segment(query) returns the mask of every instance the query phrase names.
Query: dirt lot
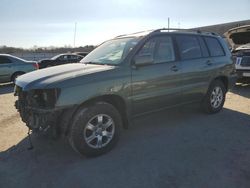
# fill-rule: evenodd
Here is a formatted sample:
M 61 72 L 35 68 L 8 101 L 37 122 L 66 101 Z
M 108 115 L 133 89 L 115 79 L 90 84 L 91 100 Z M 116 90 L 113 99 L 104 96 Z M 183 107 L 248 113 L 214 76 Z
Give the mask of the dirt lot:
M 138 187 L 191 188 L 250 188 L 250 85 L 237 85 L 228 95 L 223 111 L 214 115 L 202 114 L 197 106 L 173 109 L 139 118 L 134 121 L 129 130 L 124 131 L 117 147 L 107 154 L 96 158 L 86 158 L 74 153 L 65 140 L 54 141 L 32 135 L 35 149 L 27 150 L 29 146 L 27 136 L 27 129 L 21 121 L 18 114 L 13 106 L 15 99 L 12 93 L 13 87 L 9 85 L 0 85 L 0 187 L 79 187 L 89 188 L 94 187 L 112 187 L 117 188 Z

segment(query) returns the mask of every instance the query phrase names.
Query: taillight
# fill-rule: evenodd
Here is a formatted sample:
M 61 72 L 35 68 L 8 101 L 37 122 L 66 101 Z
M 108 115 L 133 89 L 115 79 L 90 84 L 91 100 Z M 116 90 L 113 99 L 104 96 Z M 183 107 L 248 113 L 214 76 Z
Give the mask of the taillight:
M 39 69 L 39 64 L 38 63 L 34 63 L 33 66 L 37 69 Z

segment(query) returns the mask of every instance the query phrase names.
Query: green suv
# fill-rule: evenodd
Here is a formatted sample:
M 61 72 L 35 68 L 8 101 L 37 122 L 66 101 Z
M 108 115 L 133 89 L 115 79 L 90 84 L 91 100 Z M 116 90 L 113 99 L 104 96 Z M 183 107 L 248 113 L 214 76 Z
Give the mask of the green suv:
M 117 142 L 122 128 L 127 128 L 132 118 L 147 113 L 189 103 L 200 102 L 203 109 L 209 113 L 219 112 L 223 107 L 226 93 L 232 84 L 235 77 L 235 73 L 230 51 L 222 38 L 212 33 L 181 31 L 167 32 L 170 30 L 161 29 L 150 32 L 145 32 L 119 36 L 102 44 L 85 57 L 79 64 L 70 64 L 53 67 L 20 76 L 16 82 L 15 93 L 18 97 L 16 107 L 20 113 L 22 119 L 31 130 L 41 132 L 49 132 L 55 135 L 63 135 L 67 136 L 71 145 L 76 151 L 89 156 L 94 156 L 102 154 L 110 150 Z

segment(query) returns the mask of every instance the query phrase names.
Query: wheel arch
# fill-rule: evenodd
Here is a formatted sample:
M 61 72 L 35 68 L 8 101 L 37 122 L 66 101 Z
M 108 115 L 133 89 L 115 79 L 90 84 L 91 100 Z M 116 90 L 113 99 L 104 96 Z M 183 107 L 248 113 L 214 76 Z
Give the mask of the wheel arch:
M 62 118 L 61 121 L 63 125 L 64 123 L 63 127 L 60 127 L 63 129 L 62 132 L 67 135 L 70 130 L 71 126 L 74 116 L 80 108 L 87 106 L 92 105 L 98 102 L 105 102 L 110 104 L 114 106 L 120 114 L 121 115 L 123 128 L 126 129 L 128 128 L 129 120 L 128 114 L 127 111 L 127 106 L 125 101 L 121 96 L 112 94 L 107 94 L 109 95 L 104 95 L 92 98 L 88 100 L 87 100 L 76 107 L 68 111 L 65 111 L 65 114 L 62 114 Z M 65 125 L 65 122 L 67 122 L 67 125 Z
M 14 81 L 15 76 L 19 74 L 21 75 L 27 73 L 23 71 L 15 71 L 11 76 L 11 81 Z
M 228 91 L 228 87 L 229 81 L 227 77 L 225 76 L 219 76 L 217 77 L 212 81 L 217 80 L 223 81 L 222 82 L 224 85 L 226 89 L 226 91 Z

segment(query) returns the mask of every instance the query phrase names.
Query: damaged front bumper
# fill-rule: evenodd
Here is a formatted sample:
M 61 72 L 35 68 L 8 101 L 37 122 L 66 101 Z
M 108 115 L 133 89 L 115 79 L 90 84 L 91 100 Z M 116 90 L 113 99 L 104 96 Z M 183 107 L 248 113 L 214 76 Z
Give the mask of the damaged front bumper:
M 58 117 L 59 117 L 63 110 L 64 109 L 59 109 L 55 108 L 55 103 L 57 99 L 58 95 L 58 90 L 43 90 L 23 91 L 19 86 L 15 86 L 15 90 L 14 93 L 17 97 L 18 95 L 18 99 L 15 103 L 15 107 L 19 112 L 23 122 L 25 122 L 28 127 L 32 130 L 42 130 L 44 131 L 51 127 L 56 125 L 58 121 Z

